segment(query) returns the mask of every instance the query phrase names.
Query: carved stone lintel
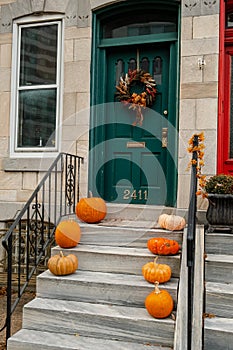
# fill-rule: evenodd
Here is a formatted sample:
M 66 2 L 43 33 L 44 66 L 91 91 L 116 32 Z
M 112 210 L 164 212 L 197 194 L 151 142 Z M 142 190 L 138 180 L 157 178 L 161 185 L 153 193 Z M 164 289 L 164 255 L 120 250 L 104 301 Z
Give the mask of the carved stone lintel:
M 184 0 L 182 3 L 182 15 L 185 16 L 194 16 L 207 15 L 211 15 L 218 14 L 219 12 L 219 1 L 221 0 Z
M 0 26 L 0 34 L 5 33 L 11 33 L 12 29 L 12 18 L 10 10 L 8 5 L 5 5 L 1 7 L 1 11 Z
M 76 0 L 69 0 L 68 7 L 67 5 L 65 17 L 66 22 L 66 26 L 77 26 L 78 8 L 78 1 Z
M 91 15 L 91 11 L 90 0 L 79 0 L 78 5 L 78 11 L 77 26 L 81 28 L 82 27 L 89 27 L 90 25 Z

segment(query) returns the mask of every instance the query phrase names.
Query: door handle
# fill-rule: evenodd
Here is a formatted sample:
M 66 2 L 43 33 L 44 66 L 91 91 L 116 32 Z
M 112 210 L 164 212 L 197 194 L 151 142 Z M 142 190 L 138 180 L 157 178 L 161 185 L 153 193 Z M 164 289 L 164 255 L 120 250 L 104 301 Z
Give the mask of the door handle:
M 168 128 L 166 127 L 167 128 L 162 128 L 162 148 L 167 148 L 168 142 Z

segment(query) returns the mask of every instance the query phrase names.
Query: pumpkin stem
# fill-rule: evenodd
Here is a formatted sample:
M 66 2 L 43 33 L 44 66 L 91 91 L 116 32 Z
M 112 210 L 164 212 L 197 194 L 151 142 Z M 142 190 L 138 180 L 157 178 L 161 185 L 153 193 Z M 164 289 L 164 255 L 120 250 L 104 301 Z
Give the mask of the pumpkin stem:
M 155 289 L 154 293 L 157 294 L 161 293 L 160 292 L 159 287 L 158 289 L 159 283 L 157 280 L 155 283 Z
M 156 256 L 154 260 L 154 265 L 156 269 L 157 263 L 157 261 L 159 256 Z
M 91 198 L 93 197 L 93 195 L 92 191 L 89 190 L 88 193 L 88 197 Z
M 64 257 L 64 255 L 62 251 L 60 251 L 59 255 L 60 253 L 60 257 Z

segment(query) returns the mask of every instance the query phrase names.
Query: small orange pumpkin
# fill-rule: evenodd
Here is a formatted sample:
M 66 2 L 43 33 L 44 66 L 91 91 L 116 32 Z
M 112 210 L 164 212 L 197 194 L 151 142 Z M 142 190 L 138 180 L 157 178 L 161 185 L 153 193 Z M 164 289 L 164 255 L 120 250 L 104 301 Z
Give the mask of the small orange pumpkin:
M 87 223 L 97 223 L 104 219 L 106 215 L 107 211 L 106 203 L 105 202 L 102 198 L 98 197 L 94 197 L 90 196 L 92 197 L 82 198 L 80 199 L 76 206 L 76 214 L 79 219 Z
M 170 280 L 172 272 L 170 266 L 165 264 L 159 264 L 157 263 L 158 257 L 158 255 L 154 260 L 153 262 L 150 262 L 146 264 L 142 267 L 142 273 L 145 279 L 146 280 L 151 283 L 155 283 L 157 281 L 160 283 L 164 283 Z
M 52 274 L 57 275 L 66 275 L 74 273 L 77 270 L 78 266 L 78 261 L 77 257 L 73 254 L 70 254 L 66 256 L 63 255 L 62 251 L 60 251 L 60 254 L 55 255 L 51 257 L 48 261 L 48 268 Z
M 55 233 L 55 240 L 58 245 L 62 248 L 70 248 L 74 247 L 79 243 L 81 236 L 81 230 L 79 225 L 76 221 L 72 220 L 64 220 L 59 223 L 56 228 Z
M 150 239 L 147 242 L 147 246 L 150 251 L 154 254 L 163 255 L 173 255 L 177 254 L 180 248 L 180 247 L 177 241 L 176 240 L 172 240 L 160 237 L 157 238 L 155 237 Z
M 184 218 L 180 216 L 176 215 L 161 214 L 159 217 L 158 222 L 158 224 L 161 228 L 172 231 L 181 230 L 185 227 L 186 223 Z
M 159 318 L 160 319 L 165 318 L 169 316 L 173 310 L 174 304 L 173 300 L 169 292 L 165 290 L 160 290 L 158 286 L 159 284 L 157 281 L 155 284 L 155 290 L 148 295 L 145 300 L 145 306 L 149 314 L 155 318 Z

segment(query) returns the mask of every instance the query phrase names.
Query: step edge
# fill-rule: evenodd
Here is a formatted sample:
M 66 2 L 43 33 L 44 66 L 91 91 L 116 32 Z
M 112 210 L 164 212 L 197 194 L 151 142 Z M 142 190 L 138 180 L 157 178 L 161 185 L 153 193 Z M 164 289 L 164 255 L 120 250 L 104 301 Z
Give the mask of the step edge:
M 152 317 L 148 314 L 146 309 L 142 307 L 132 306 L 127 305 L 127 306 L 108 304 L 103 304 L 87 302 L 78 301 L 62 300 L 58 299 L 42 298 L 37 297 L 24 306 L 24 312 L 31 311 L 42 311 L 44 310 L 52 312 L 75 313 L 82 313 L 84 316 L 88 312 L 84 308 L 86 305 L 91 306 L 91 311 L 88 311 L 89 315 L 95 315 L 100 316 L 113 317 L 117 319 L 135 319 L 135 316 L 131 316 L 134 312 L 139 313 L 136 320 L 140 319 L 141 321 L 152 322 L 161 322 L 161 323 L 174 325 L 175 321 L 171 318 L 161 319 L 156 319 Z M 118 311 L 118 314 L 110 314 L 107 312 L 105 312 L 109 310 L 114 311 Z M 57 304 L 56 308 L 51 308 L 51 304 Z M 128 311 L 124 314 L 120 314 L 120 311 Z M 79 310 L 74 307 L 79 305 Z M 83 312 L 81 309 L 82 305 L 83 307 Z M 98 313 L 95 310 L 97 309 Z

